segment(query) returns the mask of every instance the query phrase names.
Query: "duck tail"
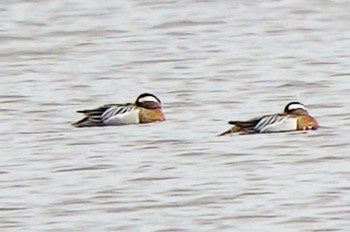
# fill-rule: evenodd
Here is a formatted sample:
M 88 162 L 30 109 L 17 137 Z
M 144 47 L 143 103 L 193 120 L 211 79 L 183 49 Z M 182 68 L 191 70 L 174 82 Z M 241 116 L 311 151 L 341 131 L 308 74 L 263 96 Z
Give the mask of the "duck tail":
M 86 117 L 76 122 L 71 124 L 71 126 L 78 127 L 84 127 L 84 123 L 85 125 L 88 120 L 88 117 Z
M 234 126 L 228 130 L 223 132 L 218 135 L 218 136 L 222 136 L 238 132 L 242 131 L 242 130 L 241 128 L 237 126 Z
M 86 117 L 70 125 L 78 128 L 85 127 L 102 126 L 104 125 L 101 122 L 97 121 L 94 120 L 89 117 Z
M 222 136 L 232 133 L 231 130 L 232 129 L 225 131 L 219 134 L 218 135 L 218 136 Z

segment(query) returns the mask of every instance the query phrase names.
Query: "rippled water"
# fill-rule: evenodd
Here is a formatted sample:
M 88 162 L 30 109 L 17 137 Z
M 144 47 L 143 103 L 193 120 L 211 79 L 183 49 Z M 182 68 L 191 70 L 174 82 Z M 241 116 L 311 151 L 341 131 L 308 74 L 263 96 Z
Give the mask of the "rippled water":
M 81 1 L 37 0 L 25 1 L 3 0 L 0 9 L 0 69 L 1 134 L 0 163 L 0 231 L 270 231 L 350 231 L 350 171 L 349 167 L 350 43 L 350 1 L 330 0 L 243 1 L 155 1 L 151 0 L 137 1 Z M 153 92 L 162 99 L 167 122 L 144 125 L 75 129 L 69 125 L 81 117 L 74 110 L 94 107 L 107 103 L 121 103 L 133 101 L 140 92 Z M 249 118 L 268 113 L 280 112 L 286 103 L 293 100 L 299 100 L 306 104 L 323 127 L 318 131 L 280 134 L 222 137 L 215 136 L 229 127 L 228 120 Z

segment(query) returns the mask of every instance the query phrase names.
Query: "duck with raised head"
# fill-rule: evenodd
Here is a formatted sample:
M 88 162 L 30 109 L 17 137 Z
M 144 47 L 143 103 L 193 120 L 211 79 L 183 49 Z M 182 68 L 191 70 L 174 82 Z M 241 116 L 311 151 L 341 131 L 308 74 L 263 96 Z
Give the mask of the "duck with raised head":
M 148 93 L 143 93 L 137 97 L 135 103 L 117 104 L 108 104 L 94 109 L 86 110 L 80 110 L 76 112 L 80 113 L 84 113 L 85 117 L 77 122 L 72 124 L 72 126 L 79 127 L 109 126 L 114 125 L 123 125 L 145 123 L 149 123 L 157 121 L 164 121 L 165 119 L 164 113 L 162 111 L 161 102 L 158 97 L 152 94 Z
M 258 117 L 245 121 L 229 121 L 229 125 L 230 124 L 234 126 L 232 128 L 218 135 L 221 136 L 236 133 L 246 134 L 253 133 L 260 133 L 283 132 L 301 130 L 314 130 L 318 129 L 318 123 L 314 117 L 310 116 L 307 109 L 303 103 L 297 102 L 289 102 L 285 107 L 283 113 L 271 114 Z

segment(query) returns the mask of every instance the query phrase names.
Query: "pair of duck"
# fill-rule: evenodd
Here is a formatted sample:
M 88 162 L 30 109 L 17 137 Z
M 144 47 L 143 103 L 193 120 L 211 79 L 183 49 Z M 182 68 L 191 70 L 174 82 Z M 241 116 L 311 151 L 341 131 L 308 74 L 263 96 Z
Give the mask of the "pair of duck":
M 161 101 L 155 95 L 148 93 L 143 93 L 136 99 L 135 103 L 119 104 L 108 104 L 95 109 L 76 111 L 79 113 L 83 113 L 85 117 L 72 125 L 76 127 L 86 127 L 103 126 L 148 123 L 165 120 L 165 116 L 162 110 Z M 318 128 L 318 124 L 315 118 L 309 115 L 306 107 L 301 102 L 290 102 L 285 107 L 283 113 L 271 114 L 258 117 L 245 121 L 229 121 L 229 124 L 233 125 L 233 127 L 218 135 L 221 136 L 236 133 L 244 134 L 255 133 L 260 133 L 283 132 L 301 130 L 314 130 Z

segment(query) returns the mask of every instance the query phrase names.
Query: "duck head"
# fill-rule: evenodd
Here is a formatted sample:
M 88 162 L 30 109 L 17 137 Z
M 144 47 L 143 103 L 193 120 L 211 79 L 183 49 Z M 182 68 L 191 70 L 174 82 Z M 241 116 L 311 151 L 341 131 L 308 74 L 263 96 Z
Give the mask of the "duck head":
M 308 113 L 307 109 L 304 104 L 294 101 L 296 102 L 291 102 L 286 105 L 284 109 L 284 113 L 286 114 L 301 115 L 308 115 Z
M 136 100 L 135 104 L 140 107 L 146 108 L 147 109 L 152 109 L 161 108 L 161 102 L 159 99 L 159 98 L 152 94 L 148 93 L 144 93 L 140 95 L 139 95 L 137 99 Z

